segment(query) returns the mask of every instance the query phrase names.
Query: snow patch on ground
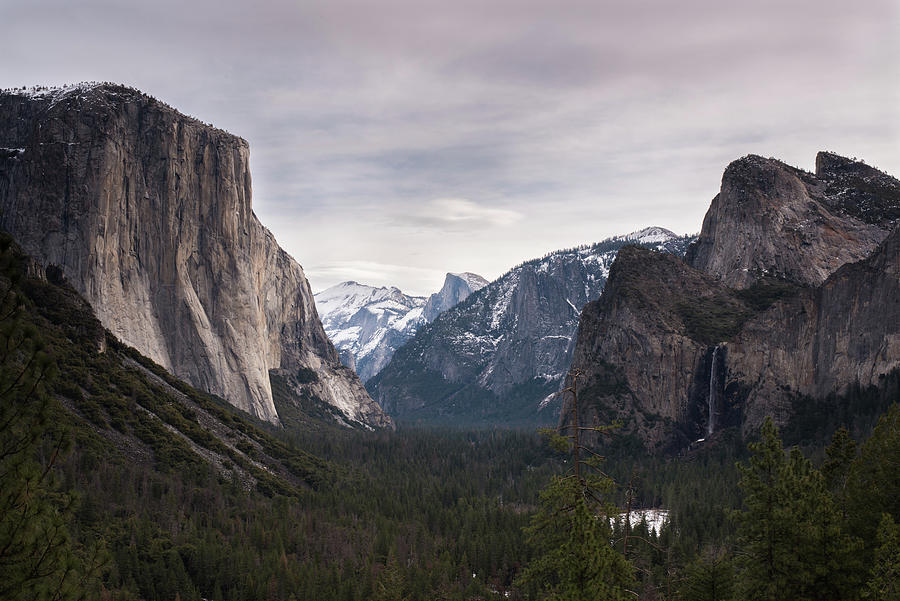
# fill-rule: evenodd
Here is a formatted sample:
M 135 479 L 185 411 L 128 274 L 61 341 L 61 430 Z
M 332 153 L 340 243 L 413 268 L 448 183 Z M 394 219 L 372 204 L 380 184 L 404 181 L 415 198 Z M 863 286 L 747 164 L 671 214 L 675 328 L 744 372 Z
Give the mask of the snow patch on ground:
M 663 526 L 669 522 L 669 511 L 665 509 L 656 508 L 652 509 L 632 510 L 629 522 L 632 528 L 638 525 L 641 521 L 646 520 L 649 529 L 659 534 Z M 626 513 L 622 512 L 617 516 L 617 520 L 624 524 L 626 518 Z

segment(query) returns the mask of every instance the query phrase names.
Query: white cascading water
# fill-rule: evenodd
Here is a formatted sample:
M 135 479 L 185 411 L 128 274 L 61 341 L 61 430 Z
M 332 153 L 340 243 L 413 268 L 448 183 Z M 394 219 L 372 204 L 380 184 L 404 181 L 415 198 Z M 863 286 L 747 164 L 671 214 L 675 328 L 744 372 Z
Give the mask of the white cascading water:
M 707 436 L 711 435 L 714 431 L 715 426 L 716 400 L 718 388 L 717 371 L 718 373 L 718 365 L 717 356 L 720 348 L 717 344 L 712 355 L 710 371 L 709 391 L 708 396 L 708 419 Z

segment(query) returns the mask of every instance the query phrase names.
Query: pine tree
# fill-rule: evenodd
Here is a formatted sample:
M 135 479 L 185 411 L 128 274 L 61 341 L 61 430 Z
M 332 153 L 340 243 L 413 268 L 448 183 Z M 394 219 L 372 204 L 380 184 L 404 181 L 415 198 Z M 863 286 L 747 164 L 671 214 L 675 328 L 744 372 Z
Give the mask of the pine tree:
M 687 568 L 684 580 L 679 587 L 679 597 L 687 601 L 726 601 L 732 599 L 735 578 L 733 560 L 725 550 L 720 548 L 714 549 L 710 548 L 700 556 Z
M 846 485 L 850 517 L 853 530 L 865 540 L 874 541 L 877 535 L 877 527 L 883 513 L 889 513 L 895 522 L 900 521 L 900 447 L 900 404 L 895 403 L 880 418 L 871 436 L 861 447 L 858 455 L 852 463 Z
M 825 479 L 796 448 L 786 455 L 774 424 L 768 418 L 761 428 L 761 441 L 749 445 L 752 455 L 748 465 L 739 465 L 745 509 L 736 514 L 740 539 L 740 592 L 743 599 L 774 601 L 780 599 L 806 600 L 849 599 L 858 586 L 862 569 L 857 556 L 862 545 L 860 540 L 847 534 L 845 521 L 826 485 Z
M 842 427 L 834 433 L 831 443 L 826 449 L 826 459 L 821 469 L 827 487 L 834 497 L 844 519 L 847 519 L 848 505 L 848 494 L 847 485 L 851 467 L 857 453 L 857 445 L 846 428 Z
M 395 553 L 391 551 L 387 559 L 386 564 L 382 566 L 377 576 L 374 587 L 373 601 L 402 601 L 410 597 L 406 592 L 406 581 L 397 560 Z
M 870 577 L 862 594 L 863 599 L 874 601 L 900 601 L 900 527 L 894 521 L 890 514 L 886 513 L 882 517 L 878 531 L 878 546 L 875 551 L 875 557 Z
M 52 431 L 49 421 L 51 402 L 44 387 L 55 371 L 54 364 L 44 351 L 43 344 L 35 328 L 28 326 L 22 317 L 23 303 L 16 289 L 19 279 L 18 264 L 9 239 L 4 238 L 0 250 L 0 597 L 6 601 L 27 600 L 59 600 L 81 598 L 87 594 L 87 584 L 68 532 L 67 522 L 71 514 L 72 498 L 54 487 L 52 468 L 56 460 L 67 450 L 68 440 L 64 433 Z M 38 462 L 39 450 L 50 458 Z
M 540 507 L 526 531 L 528 541 L 534 548 L 536 557 L 523 571 L 516 583 L 520 586 L 537 588 L 547 599 L 557 601 L 616 601 L 634 598 L 628 588 L 634 584 L 632 568 L 623 554 L 612 547 L 612 529 L 609 522 L 617 513 L 609 499 L 614 489 L 614 482 L 599 469 L 601 458 L 580 443 L 580 432 L 585 430 L 602 431 L 609 428 L 591 428 L 580 426 L 578 422 L 577 372 L 572 375 L 573 412 L 574 416 L 569 437 L 548 433 L 555 448 L 568 450 L 572 456 L 572 473 L 554 477 L 550 485 L 540 493 Z M 585 454 L 592 454 L 589 459 L 581 459 Z
M 737 465 L 742 475 L 739 483 L 744 493 L 745 511 L 735 514 L 741 539 L 741 572 L 744 597 L 749 601 L 776 601 L 781 600 L 786 576 L 784 555 L 787 547 L 788 534 L 793 525 L 786 511 L 787 502 L 782 485 L 787 471 L 786 457 L 776 429 L 770 418 L 761 427 L 761 441 L 748 445 L 753 454 L 748 465 Z

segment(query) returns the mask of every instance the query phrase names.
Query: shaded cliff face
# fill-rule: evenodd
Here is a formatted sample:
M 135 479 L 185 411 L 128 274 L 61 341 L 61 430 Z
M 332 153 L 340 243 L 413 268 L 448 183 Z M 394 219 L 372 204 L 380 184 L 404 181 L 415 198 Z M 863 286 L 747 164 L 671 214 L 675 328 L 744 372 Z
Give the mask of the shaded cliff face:
M 757 428 L 767 414 L 783 425 L 792 417 L 802 396 L 820 399 L 854 385 L 877 385 L 883 376 L 900 367 L 900 229 L 893 218 L 900 206 L 900 181 L 852 161 L 820 153 L 817 195 L 827 187 L 822 181 L 839 182 L 840 194 L 809 196 L 807 184 L 815 177 L 754 156 L 732 164 L 703 225 L 706 236 L 693 245 L 685 261 L 635 248 L 620 250 L 602 297 L 583 309 L 572 366 L 579 372 L 579 408 L 582 424 L 608 423 L 619 419 L 652 450 L 677 450 L 726 427 L 739 427 L 745 434 Z M 749 206 L 720 201 L 738 188 Z M 881 239 L 868 252 L 860 241 L 860 231 Z M 798 204 L 808 209 L 804 228 L 795 227 Z M 864 258 L 835 265 L 841 258 L 864 253 Z M 751 275 L 741 265 L 760 268 Z M 561 425 L 571 419 L 566 409 Z
M 705 384 L 711 363 L 711 347 L 734 334 L 752 311 L 742 298 L 712 277 L 688 266 L 678 257 L 628 245 L 619 252 L 601 298 L 584 307 L 578 330 L 571 370 L 581 373 L 578 380 L 580 420 L 582 425 L 605 424 L 621 420 L 627 431 L 637 433 L 651 450 L 686 445 L 704 434 L 707 419 L 702 404 L 706 398 Z M 561 423 L 570 423 L 570 395 L 566 395 Z
M 701 270 L 713 274 L 729 287 L 745 288 L 764 275 L 775 276 L 806 285 L 818 285 L 842 265 L 867 257 L 887 235 L 900 207 L 900 182 L 866 165 L 828 153 L 820 153 L 817 158 L 817 174 L 810 174 L 775 160 L 751 155 L 730 163 L 724 174 L 720 192 L 713 200 L 704 220 L 699 238 L 686 255 L 688 263 Z
M 631 241 L 682 252 L 690 240 L 656 227 L 632 235 L 610 239 L 589 247 L 560 251 L 519 265 L 421 329 L 411 341 L 399 349 L 387 367 L 366 385 L 389 414 L 402 421 L 461 424 L 554 423 L 560 406 L 556 398 L 547 397 L 558 388 L 571 362 L 572 344 L 582 306 L 600 295 L 616 252 Z
M 112 85 L 90 85 L 27 95 L 0 93 L 0 147 L 14 149 L 0 156 L 0 227 L 12 233 L 27 252 L 46 264 L 60 265 L 68 279 L 94 307 L 101 322 L 119 338 L 200 389 L 211 392 L 265 420 L 278 422 L 269 380 L 271 370 L 294 372 L 302 366 L 320 371 L 321 398 L 347 412 L 348 420 L 381 425 L 386 421 L 357 380 L 345 373 L 319 322 L 308 284 L 300 266 L 284 252 L 252 212 L 248 145 L 244 140 L 196 121 L 134 90 Z
M 727 380 L 741 390 L 745 429 L 758 426 L 767 414 L 784 424 L 790 416 L 792 399 L 798 394 L 819 398 L 844 391 L 850 384 L 877 385 L 882 376 L 900 367 L 900 225 L 868 258 L 842 267 L 817 288 L 803 290 L 793 297 L 776 302 L 769 310 L 749 321 L 728 345 Z

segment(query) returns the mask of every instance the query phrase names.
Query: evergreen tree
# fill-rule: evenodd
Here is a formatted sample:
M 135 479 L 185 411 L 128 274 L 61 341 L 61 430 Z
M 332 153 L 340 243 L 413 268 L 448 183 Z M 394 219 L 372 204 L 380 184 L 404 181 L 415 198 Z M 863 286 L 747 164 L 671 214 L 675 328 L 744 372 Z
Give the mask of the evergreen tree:
M 848 505 L 848 494 L 847 485 L 851 467 L 857 453 L 857 445 L 846 428 L 842 427 L 834 433 L 831 443 L 826 449 L 826 459 L 822 466 L 822 473 L 827 487 L 834 497 L 836 503 L 841 512 L 843 518 L 847 519 Z
M 742 599 L 774 601 L 780 599 L 807 600 L 850 599 L 858 586 L 862 570 L 857 557 L 862 544 L 858 539 L 847 534 L 845 524 L 821 474 L 796 448 L 786 457 L 777 429 L 768 418 L 761 429 L 761 441 L 749 445 L 752 454 L 748 465 L 739 465 L 745 509 L 736 514 L 740 538 L 740 595 Z
M 782 599 L 786 575 L 784 554 L 788 546 L 787 541 L 788 533 L 793 525 L 786 511 L 787 503 L 782 485 L 787 471 L 786 458 L 775 427 L 771 420 L 767 419 L 761 429 L 761 441 L 749 444 L 752 455 L 748 465 L 738 465 L 742 476 L 739 484 L 743 490 L 745 510 L 736 514 L 741 540 L 741 565 L 743 594 L 748 601 L 776 601 Z
M 377 576 L 375 583 L 372 601 L 402 601 L 410 597 L 406 592 L 406 582 L 397 560 L 396 555 L 391 551 L 387 560 L 386 564 L 382 566 Z
M 851 523 L 854 532 L 858 533 L 864 540 L 875 541 L 877 534 L 876 530 L 884 512 L 890 514 L 896 523 L 900 520 L 900 457 L 900 404 L 894 403 L 879 420 L 871 436 L 861 447 L 858 455 L 851 466 L 846 485 Z
M 718 548 L 710 548 L 700 556 L 687 568 L 684 579 L 679 587 L 679 597 L 687 601 L 726 601 L 732 599 L 735 578 L 733 560 L 725 549 Z
M 79 599 L 87 594 L 87 585 L 77 556 L 73 549 L 67 525 L 72 506 L 72 497 L 58 491 L 54 485 L 52 469 L 57 459 L 66 451 L 68 440 L 64 433 L 52 429 L 49 420 L 51 402 L 45 391 L 45 384 L 53 376 L 55 365 L 43 351 L 43 344 L 35 329 L 22 321 L 22 300 L 16 290 L 18 262 L 14 256 L 9 239 L 3 239 L 0 255 L 0 597 L 6 601 Z M 39 454 L 48 457 L 39 463 Z
M 634 584 L 632 568 L 624 555 L 613 548 L 610 522 L 617 512 L 610 500 L 615 483 L 599 469 L 601 458 L 580 443 L 580 432 L 585 430 L 602 431 L 609 429 L 583 427 L 578 424 L 577 391 L 577 373 L 573 373 L 573 422 L 569 427 L 572 432 L 568 437 L 549 432 L 554 448 L 569 450 L 572 456 L 572 473 L 554 477 L 550 485 L 540 493 L 540 508 L 525 532 L 537 555 L 522 573 L 517 584 L 536 587 L 547 599 L 557 601 L 616 601 L 634 598 L 628 588 Z M 589 452 L 592 456 L 586 460 L 581 458 Z
M 880 523 L 878 533 L 878 541 L 879 545 L 875 551 L 875 556 L 870 578 L 862 594 L 863 599 L 874 601 L 900 601 L 900 527 L 894 521 L 890 514 L 884 513 Z

